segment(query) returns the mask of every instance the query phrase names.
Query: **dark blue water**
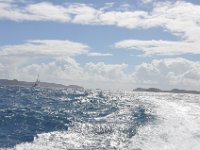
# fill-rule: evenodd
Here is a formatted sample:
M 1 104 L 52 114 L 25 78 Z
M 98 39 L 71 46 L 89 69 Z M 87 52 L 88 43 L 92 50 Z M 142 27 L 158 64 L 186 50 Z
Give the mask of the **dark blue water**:
M 108 101 L 108 98 L 105 96 L 99 95 L 92 97 L 87 97 L 87 95 L 81 94 L 83 95 L 68 93 L 63 90 L 41 89 L 35 89 L 19 87 L 6 87 L 0 86 L 0 148 L 13 147 L 17 144 L 25 142 L 32 142 L 37 135 L 41 133 L 45 133 L 55 131 L 66 131 L 73 126 L 73 122 L 78 122 L 82 123 L 86 122 L 93 123 L 103 122 L 106 123 L 106 120 L 102 119 L 99 119 L 119 111 L 118 105 L 116 101 Z M 126 135 L 130 138 L 136 134 L 139 127 L 144 125 L 153 120 L 155 117 L 145 112 L 145 108 L 141 106 L 136 106 L 138 107 L 134 108 L 130 117 L 130 127 L 129 125 Z M 97 134 L 104 134 L 104 132 L 100 132 Z

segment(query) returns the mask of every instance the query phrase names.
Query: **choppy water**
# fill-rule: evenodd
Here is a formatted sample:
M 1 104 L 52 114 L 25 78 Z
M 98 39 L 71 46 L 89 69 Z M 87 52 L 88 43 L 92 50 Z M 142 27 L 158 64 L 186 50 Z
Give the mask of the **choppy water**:
M 49 149 L 53 150 L 70 149 L 114 149 L 147 150 L 200 150 L 200 95 L 184 94 L 154 93 L 146 93 L 119 91 L 112 92 L 108 91 L 98 92 L 100 91 L 92 91 L 86 95 L 82 94 L 70 93 L 64 90 L 37 89 L 14 87 L 0 87 L 0 149 L 15 149 L 42 150 Z

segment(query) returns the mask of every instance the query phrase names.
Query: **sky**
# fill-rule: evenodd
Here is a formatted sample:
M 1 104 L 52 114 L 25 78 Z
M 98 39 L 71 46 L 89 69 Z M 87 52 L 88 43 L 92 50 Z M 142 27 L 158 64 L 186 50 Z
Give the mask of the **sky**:
M 35 81 L 39 73 L 42 82 L 49 82 L 60 83 L 66 85 L 74 84 L 82 86 L 86 88 L 120 89 L 132 90 L 137 87 L 142 87 L 146 88 L 153 87 L 164 89 L 178 88 L 192 90 L 198 90 L 200 86 L 200 0 L 93 0 L 25 0 L 0 0 L 0 79 L 16 79 L 26 81 Z

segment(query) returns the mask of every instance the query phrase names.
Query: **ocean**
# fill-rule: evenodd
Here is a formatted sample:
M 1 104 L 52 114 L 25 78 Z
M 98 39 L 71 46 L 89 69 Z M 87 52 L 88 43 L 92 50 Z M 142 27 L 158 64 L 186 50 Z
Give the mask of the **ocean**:
M 35 89 L 22 87 L 18 87 L 0 86 L 0 150 L 54 150 L 75 149 L 94 150 L 98 149 L 113 150 L 186 150 L 200 150 L 200 95 L 190 94 L 155 93 L 151 92 L 115 91 L 103 90 L 90 90 L 84 93 L 79 91 L 69 91 L 57 89 L 45 89 L 39 88 Z

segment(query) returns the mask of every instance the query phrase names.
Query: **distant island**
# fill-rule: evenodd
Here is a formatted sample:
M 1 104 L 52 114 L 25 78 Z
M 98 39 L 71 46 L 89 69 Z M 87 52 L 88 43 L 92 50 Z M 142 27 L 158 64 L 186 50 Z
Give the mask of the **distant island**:
M 166 90 L 162 90 L 157 88 L 137 88 L 132 91 L 148 92 L 161 92 L 176 93 L 183 93 L 196 94 L 200 94 L 200 91 L 189 90 L 179 89 Z
M 65 89 L 81 90 L 85 89 L 84 88 L 80 86 L 74 85 L 70 85 L 66 86 L 61 84 L 52 83 L 44 82 L 40 82 L 39 85 L 39 87 L 44 88 Z M 13 80 L 4 79 L 0 79 L 0 86 L 15 86 L 28 87 L 32 87 L 34 84 L 34 82 L 19 81 L 15 79 Z
M 166 90 L 162 90 L 158 88 L 135 88 L 137 89 L 133 89 L 133 91 L 144 92 L 158 92 L 175 93 L 183 93 L 196 94 L 200 94 L 200 91 L 190 90 L 178 89 Z M 63 89 L 74 90 L 83 91 L 84 89 L 83 87 L 76 85 L 68 85 L 68 86 L 60 84 L 44 82 L 40 82 L 39 85 L 40 83 L 39 87 L 43 88 L 58 89 Z M 0 79 L 0 86 L 13 86 L 28 87 L 32 87 L 34 84 L 34 82 L 20 81 L 19 81 L 16 79 L 12 80 L 4 79 Z

